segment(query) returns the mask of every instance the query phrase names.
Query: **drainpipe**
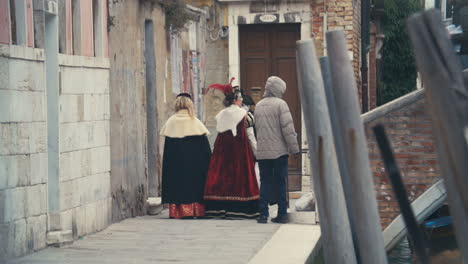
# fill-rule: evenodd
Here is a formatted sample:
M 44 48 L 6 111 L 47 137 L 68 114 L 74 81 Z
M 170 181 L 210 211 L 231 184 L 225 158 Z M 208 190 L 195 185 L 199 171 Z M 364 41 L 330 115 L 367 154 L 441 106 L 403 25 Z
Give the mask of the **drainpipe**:
M 368 87 L 368 60 L 367 55 L 369 51 L 370 39 L 369 40 L 370 32 L 370 0 L 362 0 L 361 3 L 361 89 L 362 109 L 361 107 L 363 113 L 367 112 L 369 108 L 369 104 L 368 100 L 369 96 Z
M 381 25 L 381 21 L 384 15 L 384 5 L 383 0 L 375 0 L 371 10 L 371 15 L 376 27 L 376 46 L 375 50 L 376 56 L 376 88 L 377 106 L 382 105 L 380 81 L 382 70 L 382 56 L 381 51 L 385 37 L 382 32 Z
M 324 9 L 323 24 L 323 31 L 322 29 L 323 37 L 323 52 L 324 56 L 327 56 L 327 46 L 326 37 L 326 33 L 328 30 L 328 17 L 327 2 L 328 1 L 324 0 L 323 5 Z

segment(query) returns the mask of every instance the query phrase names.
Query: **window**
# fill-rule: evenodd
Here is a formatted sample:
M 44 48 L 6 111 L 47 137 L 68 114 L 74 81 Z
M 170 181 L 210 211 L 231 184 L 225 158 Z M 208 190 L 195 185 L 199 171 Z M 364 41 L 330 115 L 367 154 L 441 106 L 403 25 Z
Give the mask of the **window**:
M 11 42 L 13 45 L 17 45 L 18 43 L 17 39 L 16 24 L 16 13 L 15 4 L 15 0 L 10 0 L 10 16 L 11 34 Z
M 93 0 L 93 7 L 92 5 L 93 13 L 93 28 L 94 56 L 99 57 L 101 57 L 103 53 L 102 46 L 102 36 L 103 32 L 102 25 L 102 0 Z

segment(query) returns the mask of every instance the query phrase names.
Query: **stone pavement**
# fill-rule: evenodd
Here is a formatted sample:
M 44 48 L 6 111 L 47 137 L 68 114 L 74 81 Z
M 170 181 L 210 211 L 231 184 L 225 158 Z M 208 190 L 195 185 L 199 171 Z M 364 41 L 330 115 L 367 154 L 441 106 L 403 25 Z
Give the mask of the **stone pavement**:
M 225 263 L 247 263 L 264 245 L 273 235 L 281 225 L 275 224 L 257 224 L 255 220 L 178 220 L 168 219 L 167 209 L 161 215 L 141 217 L 129 219 L 113 225 L 103 231 L 76 241 L 70 246 L 62 248 L 48 248 L 31 255 L 7 262 L 13 264 L 52 264 L 65 263 L 69 264 L 94 263 Z

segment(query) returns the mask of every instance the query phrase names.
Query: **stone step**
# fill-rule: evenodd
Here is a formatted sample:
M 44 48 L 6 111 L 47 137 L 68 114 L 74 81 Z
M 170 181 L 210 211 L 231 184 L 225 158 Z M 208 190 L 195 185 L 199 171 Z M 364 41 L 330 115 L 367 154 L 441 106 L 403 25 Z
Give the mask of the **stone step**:
M 317 225 L 318 224 L 318 220 L 317 215 L 315 211 L 296 211 L 295 208 L 295 203 L 296 199 L 290 199 L 289 202 L 288 215 L 290 223 L 293 224 Z M 270 215 L 271 218 L 276 217 L 277 213 L 277 205 L 274 205 L 269 207 L 269 211 Z
M 47 233 L 46 241 L 48 246 L 59 247 L 61 247 L 69 245 L 73 243 L 73 239 L 72 230 L 63 230 L 61 231 L 52 231 Z
M 317 225 L 317 217 L 316 212 L 312 211 L 306 211 L 300 212 L 294 211 L 292 212 L 288 212 L 289 219 L 290 223 L 297 224 Z
M 161 213 L 163 209 L 163 206 L 161 197 L 149 197 L 147 200 L 147 213 L 150 215 L 157 215 Z

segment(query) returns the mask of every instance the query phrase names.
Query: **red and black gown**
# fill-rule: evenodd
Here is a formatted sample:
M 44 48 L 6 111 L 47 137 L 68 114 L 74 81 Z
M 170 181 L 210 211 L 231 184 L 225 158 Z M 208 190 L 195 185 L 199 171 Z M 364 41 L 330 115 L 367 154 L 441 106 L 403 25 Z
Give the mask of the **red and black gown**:
M 169 217 L 179 219 L 197 217 L 204 217 L 205 213 L 205 206 L 203 202 L 204 187 L 211 155 L 211 149 L 206 134 L 209 133 L 205 126 L 196 118 L 191 118 L 186 110 L 181 110 L 170 118 L 163 128 L 161 133 L 165 138 L 162 172 L 162 202 L 169 205 Z
M 237 219 L 245 218 L 252 219 L 259 217 L 258 201 L 259 197 L 259 187 L 256 179 L 254 155 L 251 148 L 246 130 L 245 117 L 237 126 L 237 135 L 233 136 L 231 129 L 218 134 L 215 143 L 213 153 L 211 157 L 207 178 L 205 186 L 204 197 L 206 208 L 206 217 L 216 218 Z

